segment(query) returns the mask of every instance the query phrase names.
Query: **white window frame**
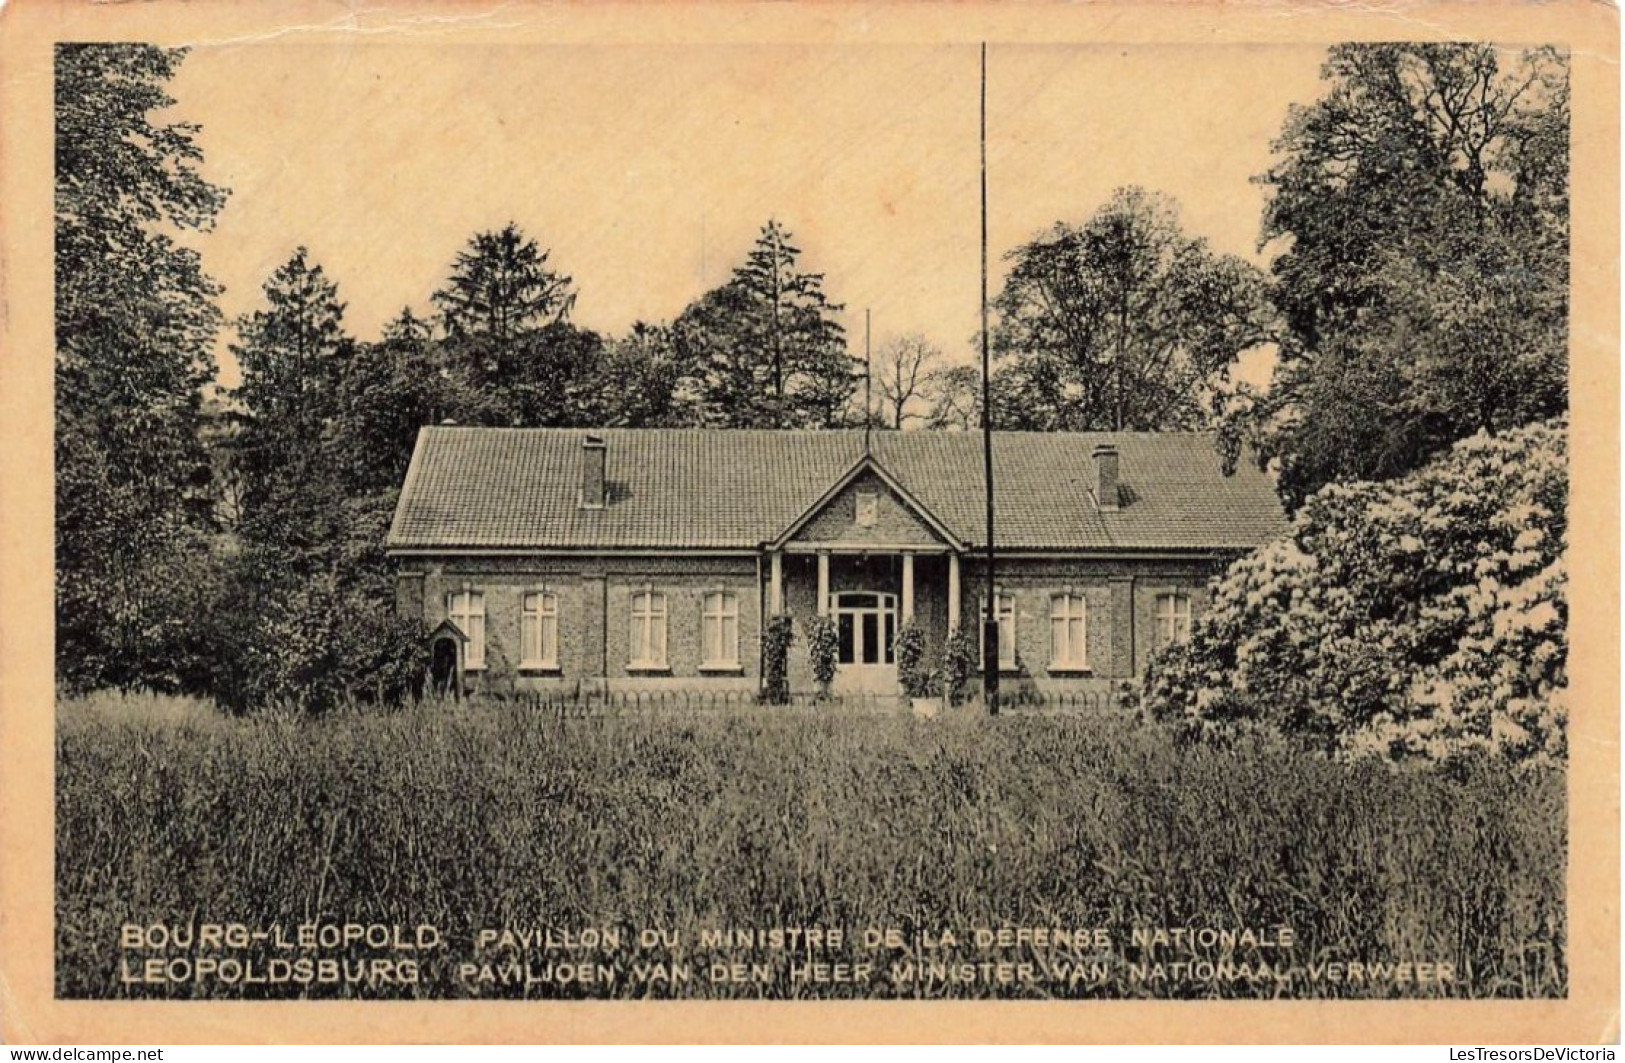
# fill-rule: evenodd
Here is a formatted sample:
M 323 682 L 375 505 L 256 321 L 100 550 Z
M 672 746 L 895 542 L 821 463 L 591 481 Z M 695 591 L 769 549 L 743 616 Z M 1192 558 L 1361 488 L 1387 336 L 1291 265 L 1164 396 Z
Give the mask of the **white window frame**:
M 1085 595 L 1071 590 L 1051 595 L 1051 669 L 1058 671 L 1085 671 L 1090 669 L 1088 650 L 1088 603 Z
M 843 622 L 852 624 L 851 661 L 841 660 L 839 645 L 837 649 L 838 663 L 843 667 L 863 666 L 862 659 L 871 655 L 862 630 L 863 618 L 871 615 L 875 617 L 878 644 L 874 649 L 875 660 L 869 665 L 894 665 L 896 635 L 899 624 L 898 600 L 896 595 L 883 592 L 861 591 L 847 591 L 831 595 L 830 618 L 836 622 L 838 631 Z M 888 640 L 886 633 L 889 629 L 891 636 Z
M 661 670 L 667 668 L 667 645 L 669 634 L 669 606 L 665 593 L 646 587 L 633 593 L 629 603 L 630 625 L 629 670 Z
M 559 602 L 556 594 L 544 586 L 523 591 L 521 602 L 521 654 L 520 669 L 555 670 L 559 668 L 558 639 Z M 537 651 L 534 655 L 530 652 L 533 645 Z
M 463 668 L 468 671 L 483 670 L 486 666 L 485 611 L 484 592 L 477 588 L 465 587 L 460 590 L 448 593 L 446 600 L 447 618 L 467 637 L 463 649 Z
M 1193 614 L 1193 604 L 1190 596 L 1182 591 L 1170 591 L 1157 594 L 1155 602 L 1156 642 L 1158 650 L 1170 645 L 1187 643 L 1190 637 Z
M 995 588 L 996 610 L 999 623 L 999 671 L 1013 671 L 1018 668 L 1017 637 L 1017 613 L 1014 593 L 1000 588 Z M 979 598 L 980 620 L 978 627 L 979 662 L 985 661 L 985 625 L 988 618 L 987 599 L 985 593 Z
M 740 667 L 739 648 L 739 599 L 737 594 L 728 590 L 714 590 L 703 593 L 701 603 L 701 668 L 715 670 L 735 670 Z M 713 646 L 718 650 L 716 656 L 709 652 Z

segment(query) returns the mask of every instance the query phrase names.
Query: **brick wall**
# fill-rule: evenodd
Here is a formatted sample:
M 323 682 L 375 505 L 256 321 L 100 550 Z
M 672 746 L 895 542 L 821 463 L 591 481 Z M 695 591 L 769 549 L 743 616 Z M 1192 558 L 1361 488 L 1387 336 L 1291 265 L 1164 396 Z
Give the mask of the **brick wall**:
M 669 572 L 619 576 L 607 579 L 606 641 L 609 679 L 620 680 L 632 677 L 653 680 L 702 677 L 702 611 L 705 594 L 718 591 L 734 594 L 738 613 L 738 670 L 712 671 L 704 676 L 707 680 L 750 679 L 749 688 L 754 689 L 760 661 L 760 602 L 753 563 L 748 572 L 722 573 Z M 634 672 L 631 668 L 632 644 L 632 598 L 645 590 L 664 596 L 667 613 L 667 668 Z
M 1134 584 L 1134 670 L 1136 674 L 1143 672 L 1152 653 L 1159 647 L 1156 628 L 1156 603 L 1159 596 L 1166 594 L 1182 594 L 1190 598 L 1192 622 L 1201 616 L 1208 606 L 1210 595 L 1206 576 L 1160 571 L 1135 579 Z
M 446 617 L 447 595 L 467 588 L 484 594 L 487 668 L 470 676 L 471 686 L 499 692 L 574 689 L 582 680 L 606 677 L 617 688 L 695 687 L 755 690 L 759 673 L 761 596 L 756 557 L 667 557 L 480 558 L 413 559 L 398 582 L 398 604 L 409 609 L 415 595 L 425 623 L 432 626 Z M 700 671 L 701 601 L 710 590 L 734 593 L 738 604 L 738 670 L 702 675 Z M 631 595 L 646 588 L 665 596 L 667 608 L 667 669 L 656 672 L 630 673 Z M 558 598 L 558 669 L 528 670 L 519 667 L 523 594 L 541 589 Z
M 1015 597 L 1017 668 L 1008 674 L 1010 682 L 1028 682 L 1041 689 L 1069 686 L 1090 679 L 1122 680 L 1142 674 L 1152 649 L 1155 632 L 1155 599 L 1160 593 L 1185 593 L 1191 598 L 1193 619 L 1200 615 L 1207 601 L 1206 582 L 1223 567 L 1210 559 L 1173 560 L 1008 558 L 998 561 L 996 579 L 1000 592 Z M 1080 594 L 1086 602 L 1086 642 L 1089 668 L 1087 672 L 1059 671 L 1052 668 L 1051 600 L 1056 594 Z M 972 559 L 962 565 L 962 623 L 977 632 L 985 586 L 985 567 Z
M 670 555 L 645 557 L 491 558 L 413 558 L 403 561 L 397 585 L 397 608 L 420 613 L 430 627 L 446 617 L 446 595 L 468 587 L 485 595 L 487 668 L 470 679 L 479 687 L 501 691 L 572 689 L 583 679 L 604 678 L 616 689 L 665 687 L 755 690 L 759 684 L 761 620 L 765 606 L 768 563 L 753 556 L 709 557 Z M 1005 682 L 1055 690 L 1140 675 L 1155 645 L 1157 595 L 1182 592 L 1191 598 L 1193 620 L 1207 606 L 1206 582 L 1223 567 L 1215 558 L 1138 560 L 1006 558 L 998 566 L 1000 591 L 1014 596 L 1017 619 L 1017 667 Z M 812 690 L 806 621 L 817 613 L 815 556 L 789 553 L 782 560 L 784 607 L 797 621 L 790 656 L 790 686 L 797 692 Z M 543 588 L 558 597 L 558 670 L 536 673 L 519 669 L 522 595 Z M 739 671 L 701 674 L 701 605 L 706 592 L 731 591 L 738 600 Z M 646 587 L 666 596 L 668 668 L 655 672 L 630 671 L 631 596 Z M 1058 672 L 1051 668 L 1051 597 L 1062 592 L 1081 595 L 1087 603 L 1088 672 Z M 934 660 L 947 634 L 947 559 L 939 554 L 915 556 L 915 618 L 924 627 Z M 900 558 L 893 554 L 831 556 L 830 589 L 902 594 Z M 961 565 L 961 625 L 976 633 L 984 585 L 980 563 L 968 558 Z

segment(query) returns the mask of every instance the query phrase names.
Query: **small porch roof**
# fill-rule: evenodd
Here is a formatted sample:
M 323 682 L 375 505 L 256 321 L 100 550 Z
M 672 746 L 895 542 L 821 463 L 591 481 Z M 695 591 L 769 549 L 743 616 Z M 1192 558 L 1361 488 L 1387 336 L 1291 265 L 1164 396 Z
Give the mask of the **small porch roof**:
M 448 635 L 456 639 L 461 644 L 469 643 L 469 637 L 449 618 L 440 621 L 428 634 L 425 638 L 425 642 L 430 645 L 444 635 Z

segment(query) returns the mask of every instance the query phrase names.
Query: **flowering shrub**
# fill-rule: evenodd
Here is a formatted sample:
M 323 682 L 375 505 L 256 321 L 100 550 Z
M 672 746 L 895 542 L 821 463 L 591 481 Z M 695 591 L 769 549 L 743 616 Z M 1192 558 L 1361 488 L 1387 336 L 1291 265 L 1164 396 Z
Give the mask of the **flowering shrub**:
M 899 681 L 904 695 L 913 698 L 928 698 L 935 692 L 936 676 L 926 658 L 926 639 L 924 630 L 913 620 L 901 626 L 895 641 L 895 659 L 897 663 Z
M 836 673 L 839 644 L 838 630 L 835 621 L 826 616 L 814 616 L 807 621 L 809 648 L 812 674 L 821 691 L 827 693 Z
M 793 622 L 789 616 L 780 614 L 770 617 L 764 630 L 763 645 L 764 699 L 768 704 L 786 704 L 789 699 L 788 663 L 789 650 L 794 638 Z
M 1341 753 L 1444 760 L 1477 747 L 1515 760 L 1565 756 L 1567 425 L 1556 420 L 1501 435 L 1469 437 L 1426 467 L 1397 481 L 1332 484 L 1306 500 L 1289 535 L 1236 562 L 1216 585 L 1210 607 L 1194 627 L 1189 645 L 1169 649 L 1152 661 L 1145 692 L 1147 709 L 1196 733 L 1232 730 L 1243 721 L 1265 722 Z
M 969 682 L 978 661 L 979 648 L 975 636 L 962 627 L 949 635 L 944 643 L 940 671 L 945 692 L 950 704 L 957 705 L 963 702 L 968 695 Z

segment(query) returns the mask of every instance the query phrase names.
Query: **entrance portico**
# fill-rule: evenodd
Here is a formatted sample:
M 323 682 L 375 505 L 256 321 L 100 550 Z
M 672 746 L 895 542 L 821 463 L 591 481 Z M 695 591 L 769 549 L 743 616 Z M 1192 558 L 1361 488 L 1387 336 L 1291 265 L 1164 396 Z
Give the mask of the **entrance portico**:
M 832 543 L 827 546 L 793 543 L 768 558 L 766 600 L 769 607 L 799 619 L 814 616 L 828 617 L 835 623 L 839 646 L 834 690 L 884 694 L 898 694 L 894 644 L 898 633 L 905 625 L 916 624 L 926 632 L 929 645 L 938 646 L 955 625 L 960 610 L 957 595 L 959 556 L 944 546 L 898 546 L 888 551 L 868 545 Z
M 925 549 L 916 546 L 898 547 L 890 552 L 866 545 L 832 544 L 828 547 L 814 547 L 804 544 L 792 544 L 769 555 L 768 609 L 771 616 L 786 612 L 785 570 L 798 558 L 813 557 L 816 568 L 814 602 L 817 615 L 830 615 L 832 611 L 832 592 L 849 590 L 888 591 L 897 595 L 897 607 L 900 623 L 905 624 L 915 618 L 920 572 L 927 567 L 940 567 L 946 574 L 946 613 L 949 618 L 958 618 L 960 596 L 960 564 L 958 554 L 945 548 Z M 873 573 L 876 558 L 895 562 L 893 572 L 881 578 L 885 586 L 855 586 L 845 571 L 854 565 L 866 573 Z M 832 579 L 832 571 L 843 570 L 840 580 Z
M 766 602 L 770 615 L 821 616 L 834 621 L 838 642 L 837 671 L 833 687 L 838 692 L 898 694 L 895 640 L 902 627 L 914 623 L 926 631 L 928 644 L 936 646 L 958 625 L 960 616 L 960 557 L 963 547 L 933 517 L 903 491 L 872 458 L 865 457 L 766 549 Z

